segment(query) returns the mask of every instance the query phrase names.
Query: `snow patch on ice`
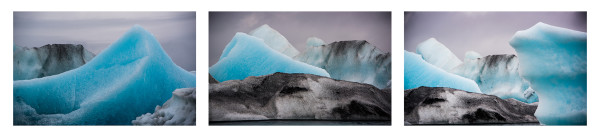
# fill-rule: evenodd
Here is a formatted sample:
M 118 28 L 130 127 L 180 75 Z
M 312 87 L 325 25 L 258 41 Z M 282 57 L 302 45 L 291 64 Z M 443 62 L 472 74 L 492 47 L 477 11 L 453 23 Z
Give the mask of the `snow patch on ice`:
M 154 113 L 147 113 L 143 115 L 138 117 L 131 122 L 135 125 L 196 125 L 196 88 L 184 88 L 173 91 L 173 96 L 168 100 L 162 106 L 156 106 Z
M 315 37 L 309 37 L 306 42 L 307 46 L 312 46 L 316 47 L 317 46 L 321 46 L 325 44 L 325 43 L 322 39 Z
M 449 71 L 462 63 L 462 61 L 444 45 L 438 41 L 434 38 L 431 38 L 417 45 L 416 53 L 421 55 L 423 59 L 433 65 L 443 69 L 444 70 Z
M 253 30 L 249 33 L 249 35 L 262 39 L 266 45 L 275 50 L 288 56 L 288 57 L 292 57 L 296 56 L 299 52 L 291 45 L 287 39 L 276 30 L 272 28 L 269 25 L 265 24 Z

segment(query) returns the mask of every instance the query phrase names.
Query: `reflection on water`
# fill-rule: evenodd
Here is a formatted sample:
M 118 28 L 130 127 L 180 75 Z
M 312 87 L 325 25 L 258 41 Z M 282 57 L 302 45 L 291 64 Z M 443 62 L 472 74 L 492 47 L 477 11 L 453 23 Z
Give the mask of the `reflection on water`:
M 405 122 L 404 125 L 407 126 L 540 126 L 541 124 L 537 122 L 525 123 L 507 123 L 499 124 L 495 123 L 485 124 L 428 124 L 414 125 Z
M 321 125 L 342 125 L 346 126 L 359 125 L 391 125 L 391 121 L 334 121 L 314 120 L 260 120 L 256 121 L 238 121 L 216 122 L 209 122 L 209 125 L 262 125 L 291 125 L 302 126 Z

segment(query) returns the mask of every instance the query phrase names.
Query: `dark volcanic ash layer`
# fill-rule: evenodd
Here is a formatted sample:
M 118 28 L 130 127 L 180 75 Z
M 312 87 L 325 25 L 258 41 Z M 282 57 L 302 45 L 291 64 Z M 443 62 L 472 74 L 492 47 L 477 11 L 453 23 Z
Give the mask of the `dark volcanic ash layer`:
M 82 45 L 66 44 L 49 44 L 44 46 L 31 48 L 17 46 L 13 46 L 13 80 L 22 80 L 38 78 L 54 75 L 77 68 L 89 62 L 95 55 L 85 49 Z
M 256 77 L 251 76 L 243 80 L 232 80 L 219 83 L 210 84 L 209 93 L 209 113 L 210 121 L 229 121 L 252 120 L 350 120 L 391 120 L 391 94 L 390 89 L 382 90 L 368 84 L 336 80 L 330 78 L 307 74 L 297 74 L 275 73 L 273 74 Z
M 439 87 L 418 87 L 420 88 L 411 89 L 404 91 L 404 106 L 405 124 L 496 124 L 519 123 L 536 123 L 538 121 L 534 115 L 537 107 L 537 103 L 529 104 L 513 99 L 500 99 L 499 97 L 477 93 L 473 93 L 451 88 Z

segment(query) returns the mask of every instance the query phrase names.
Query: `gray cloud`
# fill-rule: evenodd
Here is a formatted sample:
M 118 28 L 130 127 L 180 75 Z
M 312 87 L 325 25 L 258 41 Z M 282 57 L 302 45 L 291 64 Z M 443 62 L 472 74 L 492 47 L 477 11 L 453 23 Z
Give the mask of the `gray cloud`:
M 300 51 L 304 51 L 306 39 L 313 36 L 323 39 L 327 43 L 344 40 L 366 40 L 379 49 L 385 52 L 391 52 L 391 12 L 209 12 L 209 65 L 215 64 L 218 60 L 227 43 L 231 40 L 236 32 L 243 32 L 247 33 L 263 24 L 267 24 L 281 33 L 294 47 Z
M 13 31 L 15 45 L 27 47 L 40 47 L 47 44 L 62 43 L 82 44 L 87 49 L 97 54 L 106 48 L 120 37 L 134 25 L 139 24 L 153 34 L 161 44 L 163 48 L 176 64 L 187 70 L 196 70 L 195 60 L 196 28 L 195 12 L 14 12 L 14 33 Z
M 417 45 L 429 38 L 433 37 L 445 45 L 460 58 L 464 58 L 465 52 L 470 50 L 478 52 L 483 56 L 495 54 L 516 54 L 516 52 L 509 44 L 510 39 L 517 31 L 529 28 L 539 22 L 570 29 L 585 32 L 587 28 L 586 21 L 587 16 L 585 12 L 405 12 L 405 39 L 404 48 L 408 51 L 415 52 Z

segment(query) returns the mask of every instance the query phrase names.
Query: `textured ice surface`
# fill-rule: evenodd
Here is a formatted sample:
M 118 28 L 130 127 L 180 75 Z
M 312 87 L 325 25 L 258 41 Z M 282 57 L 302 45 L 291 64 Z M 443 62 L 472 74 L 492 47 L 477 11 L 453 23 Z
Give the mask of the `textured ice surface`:
M 286 38 L 277 31 L 272 28 L 269 25 L 265 24 L 250 32 L 249 35 L 259 38 L 265 41 L 264 42 L 264 43 L 273 49 L 286 55 L 290 57 L 294 57 L 295 56 L 299 53 L 289 42 Z
M 371 84 L 382 89 L 388 87 L 391 79 L 391 57 L 390 53 L 384 53 L 379 50 L 366 41 L 362 40 L 356 40 L 354 41 L 341 41 L 335 42 L 325 45 L 308 45 L 305 52 L 302 53 L 295 57 L 295 59 L 326 70 L 330 74 L 331 78 L 342 80 Z M 310 37 L 307 41 L 311 41 Z
M 171 97 L 171 92 L 179 88 L 195 87 L 195 75 L 175 65 L 152 34 L 145 30 L 141 26 L 135 25 L 128 32 L 89 62 L 79 68 L 56 75 L 36 79 L 15 81 L 13 85 L 13 113 L 15 125 L 28 124 L 97 124 L 101 125 L 108 124 L 130 124 L 137 116 L 154 111 L 155 107 L 162 104 Z
M 309 38 L 308 38 L 306 42 L 307 46 L 316 46 L 314 47 L 323 45 L 326 43 L 323 40 L 316 37 L 311 37 Z
M 135 125 L 196 125 L 196 88 L 184 88 L 173 91 L 173 96 L 168 100 L 162 106 L 156 106 L 154 113 L 147 113 L 143 115 L 138 117 L 131 122 Z
M 477 54 L 467 52 L 472 55 L 466 55 L 464 62 L 460 65 L 451 70 L 452 73 L 474 80 L 478 85 L 481 91 L 486 94 L 495 95 L 503 99 L 513 98 L 523 102 L 529 102 L 527 103 L 537 102 L 537 95 L 533 92 L 528 93 L 524 92 L 529 88 L 529 83 L 520 77 L 518 70 L 519 64 L 517 56 L 513 55 L 491 55 L 484 57 L 475 58 Z
M 528 29 L 516 32 L 509 44 L 516 50 L 520 62 L 519 71 L 520 75 L 525 79 L 530 82 L 532 90 L 535 90 L 539 98 L 539 106 L 535 115 L 542 124 L 551 125 L 587 125 L 587 119 L 587 33 L 553 26 L 546 24 L 540 22 Z
M 24 80 L 44 77 L 58 74 L 81 66 L 90 61 L 95 55 L 85 49 L 82 45 L 64 44 L 51 44 L 40 47 L 29 48 L 13 45 L 13 80 Z
M 476 93 L 471 93 L 456 89 L 439 87 L 418 87 L 420 88 L 411 89 L 404 91 L 404 114 L 405 123 L 414 124 L 495 124 L 518 123 L 537 123 L 538 121 L 534 115 L 537 105 L 536 103 L 530 104 L 525 103 L 512 99 L 501 99 L 495 96 Z
M 308 74 L 297 74 L 275 73 L 273 74 L 256 77 L 252 76 L 242 80 L 235 80 L 225 81 L 220 83 L 210 84 L 209 91 L 209 121 L 216 121 L 257 120 L 280 120 L 291 119 L 314 120 L 391 120 L 391 94 L 390 90 L 381 90 L 371 85 L 353 82 L 344 81 Z
M 270 74 L 277 72 L 292 73 L 299 73 L 312 74 L 329 77 L 329 73 L 322 69 L 293 59 L 269 47 L 259 38 L 242 33 L 237 33 L 223 51 L 219 60 L 217 63 L 210 67 L 209 72 L 217 81 L 240 80 L 250 76 L 258 76 Z
M 431 38 L 417 45 L 416 53 L 421 55 L 425 61 L 426 61 L 433 65 L 443 69 L 444 70 L 449 71 L 455 67 L 461 64 L 462 62 L 459 58 L 446 47 L 441 43 L 434 38 Z
M 433 87 L 448 87 L 467 91 L 472 92 L 481 93 L 481 92 L 478 86 L 473 80 L 469 79 L 453 74 L 426 62 L 420 55 L 410 52 L 404 50 L 404 89 L 410 89 L 417 88 L 422 86 Z

